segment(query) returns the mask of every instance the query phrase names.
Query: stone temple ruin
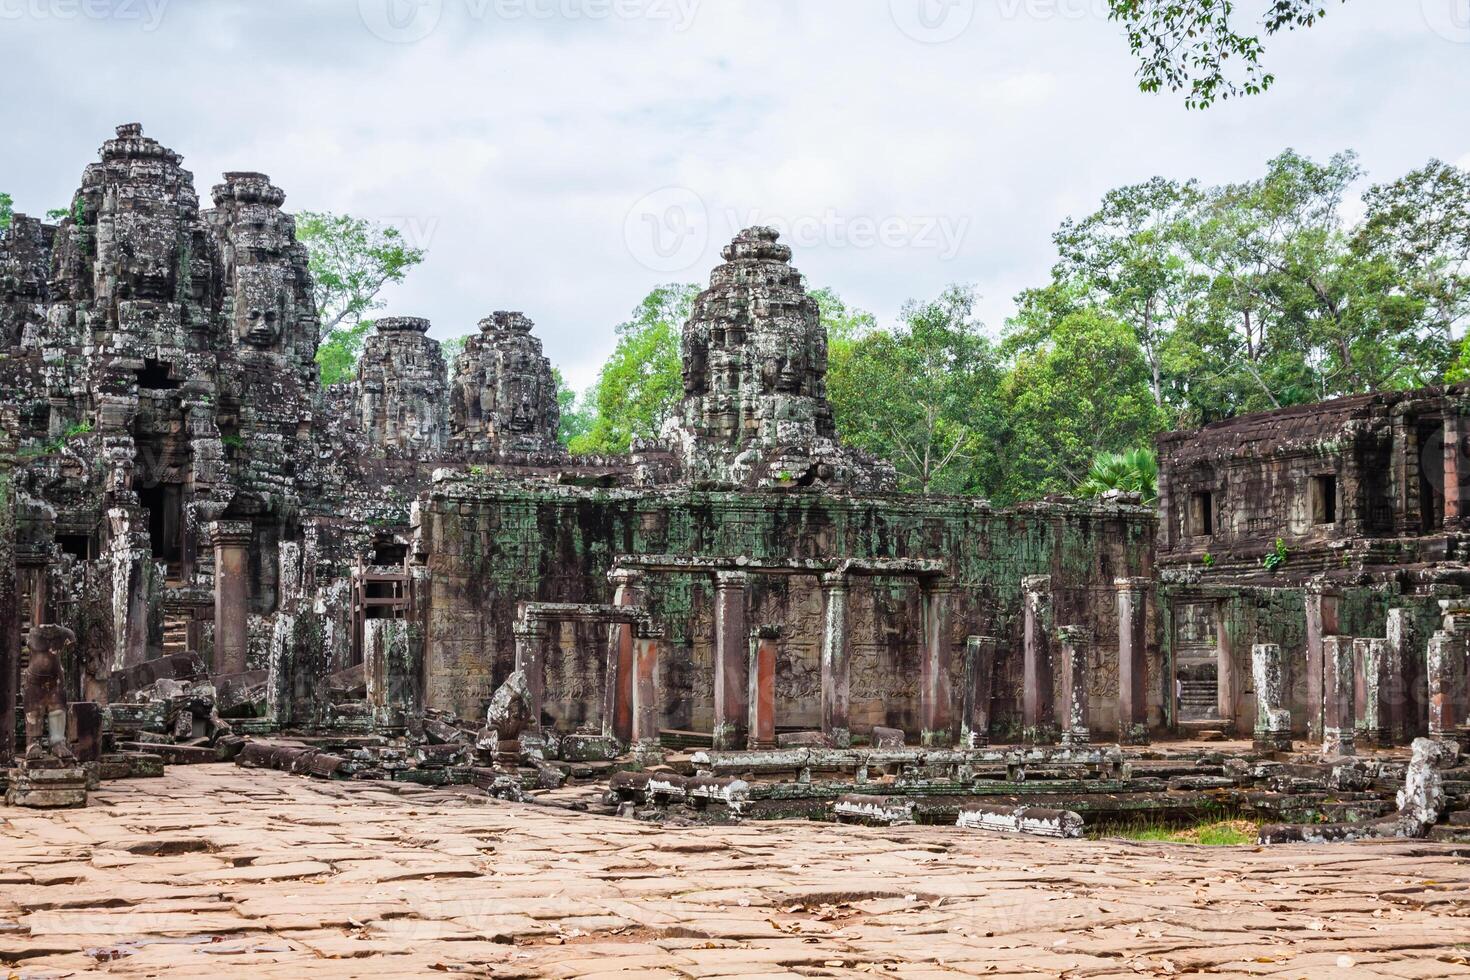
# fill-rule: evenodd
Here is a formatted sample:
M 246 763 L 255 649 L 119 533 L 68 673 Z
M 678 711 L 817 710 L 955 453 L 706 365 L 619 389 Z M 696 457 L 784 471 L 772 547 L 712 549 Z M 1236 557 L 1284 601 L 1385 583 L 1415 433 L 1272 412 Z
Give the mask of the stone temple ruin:
M 451 366 L 422 318 L 383 318 L 367 340 L 355 381 L 321 391 L 313 358 L 320 338 L 307 261 L 281 192 L 261 173 L 227 173 L 202 211 L 180 156 L 129 125 L 104 144 L 59 226 L 20 215 L 0 238 L 0 727 L 10 801 L 29 806 L 81 805 L 97 780 L 155 774 L 166 764 L 229 760 L 323 777 L 451 784 L 604 813 L 715 822 L 794 816 L 878 824 L 924 823 L 1069 837 L 1125 817 L 1244 813 L 1265 823 L 1264 840 L 1466 834 L 1470 773 L 1457 759 L 1466 736 L 1470 636 L 1470 387 L 1371 395 L 1231 420 L 1161 438 L 1158 508 L 1125 494 L 994 507 L 985 500 L 897 494 L 893 467 L 840 444 L 826 395 L 826 335 L 789 250 L 770 229 L 749 228 L 728 245 L 682 334 L 684 400 L 664 436 L 622 457 L 572 457 L 560 446 L 553 370 L 526 315 L 492 312 Z

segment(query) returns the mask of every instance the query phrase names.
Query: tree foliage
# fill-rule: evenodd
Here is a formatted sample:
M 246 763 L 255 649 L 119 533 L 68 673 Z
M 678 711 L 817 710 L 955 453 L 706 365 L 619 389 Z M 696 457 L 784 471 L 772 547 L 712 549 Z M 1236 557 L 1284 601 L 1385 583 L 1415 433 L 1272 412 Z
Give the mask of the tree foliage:
M 298 240 L 307 246 L 317 308 L 321 320 L 323 342 L 317 350 L 323 385 L 350 376 L 365 334 L 363 316 L 383 306 L 379 296 L 386 286 L 401 282 L 412 269 L 424 260 L 426 252 L 409 244 L 400 229 L 347 215 L 306 211 L 296 215 Z
M 1156 452 L 1149 448 L 1138 448 L 1121 452 L 1101 452 L 1094 457 L 1087 475 L 1076 488 L 1077 495 L 1085 497 L 1095 497 L 1112 490 L 1139 493 L 1145 504 L 1157 503 L 1158 460 Z
M 364 341 L 373 328 L 375 321 L 360 320 L 350 326 L 338 329 L 319 345 L 316 356 L 320 384 L 325 387 L 353 379 Z
M 11 226 L 13 219 L 13 198 L 8 193 L 0 192 L 0 231 L 6 230 Z
M 652 290 L 633 312 L 632 318 L 616 327 L 617 343 L 588 398 L 595 414 L 585 432 L 571 440 L 572 450 L 584 453 L 626 453 L 634 438 L 655 438 L 679 404 L 683 391 L 679 341 L 683 323 L 688 319 L 700 287 L 693 284 L 666 284 Z
M 1109 0 L 1109 18 L 1123 24 L 1131 48 L 1139 63 L 1140 88 L 1146 92 L 1183 91 L 1188 108 L 1204 108 L 1219 100 L 1264 92 L 1276 78 L 1259 61 L 1264 52 L 1262 37 L 1311 26 L 1326 14 L 1330 0 L 1264 0 L 1258 32 L 1241 26 L 1235 0 Z
M 919 492 L 989 492 L 993 489 L 985 478 L 994 468 L 1002 422 L 997 398 L 999 367 L 997 352 L 974 317 L 975 292 L 967 286 L 950 286 L 936 300 L 906 304 L 899 327 L 891 331 L 878 330 L 869 314 L 856 338 L 846 332 L 852 318 L 835 314 L 828 320 L 829 344 L 838 354 L 829 360 L 829 393 L 838 430 L 847 442 L 888 458 L 897 466 L 904 485 Z M 829 292 L 827 308 L 846 310 Z

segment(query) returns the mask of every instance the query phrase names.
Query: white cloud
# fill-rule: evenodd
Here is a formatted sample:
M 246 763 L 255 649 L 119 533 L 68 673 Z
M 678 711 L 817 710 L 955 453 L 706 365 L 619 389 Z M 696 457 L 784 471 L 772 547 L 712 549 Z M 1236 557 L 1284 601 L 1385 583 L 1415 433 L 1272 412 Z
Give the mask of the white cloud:
M 430 247 L 429 261 L 389 297 L 394 311 L 430 316 L 443 338 L 467 332 L 490 310 L 518 307 L 534 318 L 551 356 L 579 386 L 588 383 L 613 343 L 612 328 L 656 282 L 705 279 L 735 218 L 758 212 L 804 230 L 795 262 L 812 280 L 889 319 L 908 298 L 932 295 L 952 281 L 979 283 L 987 319 L 998 328 L 1017 289 L 1043 282 L 1053 260 L 1049 236 L 1064 215 L 1087 211 L 1108 188 L 1162 174 L 1216 181 L 1248 179 L 1286 145 L 1320 157 L 1353 146 L 1374 179 L 1389 179 L 1433 157 L 1459 158 L 1470 116 L 1467 51 L 1428 30 L 1413 4 L 1345 4 L 1309 31 L 1271 40 L 1266 58 L 1280 80 L 1268 95 L 1189 113 L 1174 95 L 1140 95 L 1122 33 L 1082 0 L 976 2 L 974 20 L 949 43 L 923 44 L 903 32 L 888 0 L 678 0 L 509 0 L 537 12 L 570 10 L 574 16 L 497 16 L 499 0 L 443 0 L 439 27 L 418 43 L 388 44 L 365 28 L 358 0 L 172 0 L 156 32 L 132 24 L 28 18 L 5 22 L 9 79 L 26 79 L 28 92 L 0 102 L 0 185 L 30 212 L 62 205 L 113 124 L 135 120 L 184 155 L 205 195 L 224 169 L 264 169 L 289 193 L 288 207 L 345 211 L 403 222 Z M 688 189 L 708 210 L 712 232 L 692 266 L 671 274 L 646 267 L 626 242 L 625 224 L 635 202 L 668 187 Z M 924 222 L 965 231 L 945 248 L 925 246 Z M 862 231 L 902 225 L 908 245 L 870 243 Z

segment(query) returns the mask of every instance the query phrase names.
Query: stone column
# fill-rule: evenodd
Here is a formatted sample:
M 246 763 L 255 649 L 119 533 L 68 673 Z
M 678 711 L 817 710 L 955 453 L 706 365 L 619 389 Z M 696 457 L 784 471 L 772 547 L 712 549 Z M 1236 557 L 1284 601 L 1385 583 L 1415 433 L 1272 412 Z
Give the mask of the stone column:
M 634 646 L 633 723 L 632 742 L 636 753 L 645 760 L 661 758 L 660 728 L 661 706 L 659 701 L 658 680 L 661 634 L 652 630 L 639 629 L 635 631 Z
M 1118 738 L 1122 744 L 1140 745 L 1149 743 L 1147 692 L 1146 614 L 1149 580 L 1145 578 L 1120 578 L 1115 580 L 1119 639 L 1119 671 Z
M 1323 724 L 1323 755 L 1355 755 L 1354 731 L 1355 727 L 1354 711 L 1355 701 L 1354 678 L 1354 641 L 1351 637 L 1327 636 L 1323 638 L 1325 705 Z
M 751 659 L 749 673 L 749 718 L 747 747 L 752 750 L 775 749 L 777 745 L 775 708 L 775 687 L 778 629 L 772 626 L 762 626 L 750 632 L 749 641 Z
M 1408 609 L 1398 608 L 1388 610 L 1386 634 L 1389 648 L 1388 682 L 1383 697 L 1391 741 L 1398 744 L 1406 744 L 1424 731 L 1419 718 L 1419 699 L 1410 695 L 1421 672 L 1413 655 L 1415 647 L 1415 631 L 1414 622 Z
M 1305 603 L 1306 631 L 1306 671 L 1307 734 L 1309 742 L 1322 739 L 1325 723 L 1325 677 L 1326 667 L 1323 649 L 1323 638 L 1338 633 L 1338 594 L 1319 582 L 1311 582 L 1306 586 Z
M 633 668 L 634 624 L 613 623 L 609 627 L 609 635 L 604 689 L 602 729 L 604 736 L 611 737 L 625 745 L 631 743 L 633 723 Z M 638 606 L 643 604 L 642 586 L 644 574 L 641 570 L 615 569 L 607 576 L 614 588 L 612 603 L 619 606 Z
M 366 699 L 373 711 L 375 724 L 397 728 L 421 709 L 422 635 L 413 624 L 405 620 L 374 619 L 364 621 L 364 678 Z
M 734 750 L 744 744 L 748 709 L 746 663 L 749 656 L 749 636 L 746 626 L 746 594 L 748 575 L 739 571 L 721 571 L 715 573 L 715 659 L 713 747 L 717 750 Z
M 1462 440 L 1465 433 L 1465 421 L 1453 405 L 1446 405 L 1443 434 L 1444 518 L 1444 530 L 1462 530 L 1466 525 L 1466 511 L 1461 498 L 1462 479 L 1466 474 L 1467 461 L 1462 448 Z
M 951 677 L 952 662 L 951 617 L 952 584 L 945 580 L 927 579 L 921 585 L 923 647 L 921 653 L 920 695 L 921 743 L 926 746 L 951 746 L 954 740 Z
M 248 640 L 250 589 L 249 549 L 252 539 L 252 525 L 248 522 L 213 522 L 208 530 L 215 554 L 215 578 L 214 673 L 220 675 L 234 675 L 245 672 Z
M 994 637 L 971 635 L 966 640 L 961 720 L 960 747 L 972 749 L 989 746 L 990 711 L 994 663 L 998 640 Z
M 1257 752 L 1291 751 L 1291 717 L 1289 705 L 1289 692 L 1281 646 L 1274 644 L 1255 644 L 1252 649 L 1252 661 L 1257 713 L 1254 735 L 1254 747 Z
M 1390 686 L 1389 672 L 1390 648 L 1387 639 L 1371 638 L 1357 638 L 1354 644 L 1355 669 L 1357 676 L 1357 688 L 1361 690 L 1361 699 L 1355 699 L 1356 725 L 1366 748 L 1383 748 L 1391 745 L 1390 728 L 1387 717 L 1386 694 Z
M 531 702 L 532 720 L 526 731 L 536 733 L 543 731 L 541 721 L 544 702 L 545 674 L 544 659 L 548 628 L 545 622 L 533 619 L 515 622 L 512 627 L 515 647 L 515 669 L 525 673 Z
M 1444 611 L 1443 628 L 1431 637 L 1427 651 L 1428 695 L 1428 729 L 1430 738 L 1452 738 L 1457 727 L 1465 722 L 1465 683 L 1467 651 L 1470 647 L 1470 613 L 1463 610 L 1458 602 L 1441 601 L 1441 606 Z
M 846 574 L 830 573 L 820 577 L 825 603 L 824 635 L 821 656 L 821 729 L 835 747 L 846 748 L 851 746 L 849 707 L 851 648 L 849 613 L 849 583 Z
M 1057 740 L 1055 703 L 1053 692 L 1052 637 L 1053 622 L 1051 577 L 1047 575 L 1023 577 L 1022 582 L 1022 597 L 1024 608 L 1023 640 L 1024 646 L 1023 679 L 1023 741 L 1034 744 L 1054 744 Z
M 1062 664 L 1063 698 L 1063 725 L 1061 740 L 1064 745 L 1087 745 L 1091 740 L 1089 725 L 1089 693 L 1088 688 L 1089 658 L 1093 637 L 1091 629 L 1080 625 L 1057 626 L 1056 633 Z

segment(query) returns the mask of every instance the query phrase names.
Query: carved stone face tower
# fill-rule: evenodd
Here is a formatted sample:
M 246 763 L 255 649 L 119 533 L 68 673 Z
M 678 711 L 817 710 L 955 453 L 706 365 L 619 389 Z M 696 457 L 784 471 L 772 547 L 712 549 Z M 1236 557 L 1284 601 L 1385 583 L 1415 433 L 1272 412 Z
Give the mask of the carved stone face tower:
M 468 339 L 458 361 L 451 399 L 451 443 L 457 451 L 479 454 L 560 452 L 557 437 L 560 418 L 556 386 L 549 360 L 544 355 L 541 341 L 531 334 L 532 322 L 521 313 L 499 311 L 479 323 L 480 335 Z
M 308 252 L 295 238 L 295 220 L 280 209 L 287 196 L 262 173 L 225 173 L 225 183 L 213 187 L 212 196 L 216 209 L 206 215 L 220 243 L 225 280 L 225 318 L 233 343 L 244 349 L 284 354 L 297 373 L 310 376 L 320 327 L 312 299 Z
M 398 317 L 378 320 L 375 333 L 367 338 L 359 365 L 358 420 L 371 445 L 422 455 L 443 451 L 446 439 L 447 372 L 440 343 L 426 335 L 431 323 L 422 318 Z
M 695 481 L 754 486 L 821 483 L 880 488 L 891 482 L 891 471 L 844 451 L 836 443 L 832 412 L 826 396 L 827 340 L 817 303 L 806 292 L 801 274 L 789 264 L 792 254 L 773 229 L 758 227 L 743 231 L 721 252 L 726 262 L 713 271 L 709 289 L 699 295 L 681 339 L 685 396 L 674 432 L 687 475 Z

